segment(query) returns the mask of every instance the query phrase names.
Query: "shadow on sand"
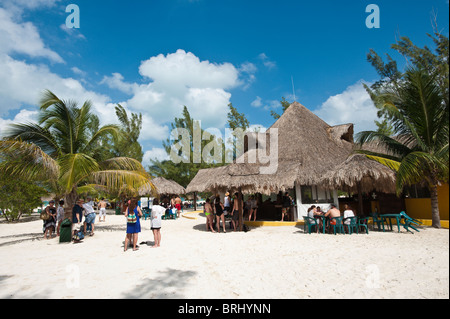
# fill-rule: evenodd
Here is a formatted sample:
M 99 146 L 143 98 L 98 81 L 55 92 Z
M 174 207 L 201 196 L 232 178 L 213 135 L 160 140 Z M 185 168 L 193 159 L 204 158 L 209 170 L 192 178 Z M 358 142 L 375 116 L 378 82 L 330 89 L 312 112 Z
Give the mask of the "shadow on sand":
M 168 268 L 167 270 L 160 272 L 156 278 L 151 279 L 147 278 L 139 285 L 138 285 L 132 290 L 123 294 L 123 298 L 130 299 L 180 299 L 184 298 L 183 292 L 183 288 L 187 286 L 189 279 L 198 273 L 194 271 L 186 271 Z

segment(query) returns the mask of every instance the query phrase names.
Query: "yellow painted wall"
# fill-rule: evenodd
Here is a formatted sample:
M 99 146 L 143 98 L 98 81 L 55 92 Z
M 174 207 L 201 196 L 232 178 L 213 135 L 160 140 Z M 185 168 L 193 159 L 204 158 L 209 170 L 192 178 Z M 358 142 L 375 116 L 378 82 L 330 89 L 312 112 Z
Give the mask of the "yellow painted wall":
M 411 217 L 418 219 L 431 219 L 431 200 L 428 198 L 421 198 L 419 199 L 409 198 L 405 199 L 406 209 L 406 213 Z M 450 185 L 446 184 L 439 187 L 438 188 L 439 211 L 441 220 L 449 220 L 449 186 Z

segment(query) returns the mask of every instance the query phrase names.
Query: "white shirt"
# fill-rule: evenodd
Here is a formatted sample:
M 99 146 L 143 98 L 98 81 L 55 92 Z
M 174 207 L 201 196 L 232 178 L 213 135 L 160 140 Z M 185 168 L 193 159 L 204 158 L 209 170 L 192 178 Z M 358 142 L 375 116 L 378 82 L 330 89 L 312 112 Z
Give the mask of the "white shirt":
M 65 213 L 64 207 L 60 206 L 57 209 L 57 220 L 63 220 Z
M 159 205 L 153 205 L 151 215 L 152 215 L 151 222 L 151 227 L 154 228 L 160 228 L 162 224 L 162 219 L 161 217 L 166 214 L 165 213 L 166 209 L 163 207 Z
M 224 199 L 224 207 L 230 207 L 230 200 L 228 196 L 227 195 Z
M 351 217 L 355 217 L 354 212 L 351 210 L 345 210 L 343 214 L 344 224 L 346 225 L 350 225 L 350 219 L 345 219 Z
M 85 203 L 83 204 L 83 208 L 85 211 L 85 216 L 86 216 L 92 213 L 95 213 L 93 206 L 92 207 L 91 202 L 87 202 L 89 203 Z

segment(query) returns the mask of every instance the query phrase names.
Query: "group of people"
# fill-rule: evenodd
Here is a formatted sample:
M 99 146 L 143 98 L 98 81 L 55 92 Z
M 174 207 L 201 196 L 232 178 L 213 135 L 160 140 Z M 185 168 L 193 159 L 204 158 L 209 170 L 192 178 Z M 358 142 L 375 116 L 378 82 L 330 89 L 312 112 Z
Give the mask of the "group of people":
M 139 250 L 138 241 L 138 235 L 141 231 L 140 218 L 144 215 L 138 204 L 138 199 L 133 198 L 127 202 L 125 211 L 124 212 L 127 222 L 126 236 L 124 243 L 124 251 L 127 251 L 131 244 L 133 251 Z M 153 204 L 151 212 L 151 229 L 153 233 L 154 239 L 154 245 L 151 247 L 155 248 L 160 247 L 161 241 L 161 237 L 162 217 L 165 213 L 167 208 L 161 205 L 156 197 L 153 201 Z M 180 209 L 181 212 L 181 206 Z
M 94 203 L 91 198 L 88 197 L 86 202 L 82 199 L 78 199 L 72 209 L 72 223 L 84 227 L 84 233 L 90 230 L 90 235 L 94 236 L 94 228 L 96 215 L 94 207 Z M 60 200 L 58 208 L 55 205 L 55 201 L 51 200 L 45 210 L 49 218 L 43 221 L 44 239 L 50 239 L 55 231 L 56 229 L 56 235 L 59 236 L 61 225 L 64 219 L 65 212 L 64 205 L 65 204 L 64 200 Z M 106 209 L 107 203 L 103 197 L 98 203 L 99 215 L 99 222 L 106 221 Z M 84 216 L 84 225 L 82 222 Z
M 231 218 L 230 219 L 231 226 L 235 232 L 239 226 L 239 210 L 241 209 L 244 215 L 246 215 L 249 221 L 256 220 L 258 205 L 256 198 L 254 196 L 250 196 L 247 200 L 239 205 L 238 196 L 240 194 L 236 193 L 231 197 L 229 192 L 225 193 L 224 201 L 222 202 L 219 193 L 213 198 L 207 198 L 204 207 L 204 212 L 207 218 L 206 225 L 206 230 L 215 233 L 214 227 L 214 223 L 218 232 L 220 232 L 220 224 L 222 221 L 222 228 L 224 233 L 226 233 L 225 217 Z
M 312 205 L 308 210 L 308 217 L 315 219 L 317 219 L 317 223 L 319 226 L 316 230 L 317 234 L 319 232 L 319 228 L 326 227 L 323 225 L 323 221 L 322 217 L 330 218 L 330 225 L 336 225 L 336 220 L 332 218 L 341 217 L 341 211 L 332 203 L 330 208 L 327 212 L 323 212 L 319 206 Z M 356 217 L 353 211 L 348 204 L 344 204 L 343 221 L 343 225 L 348 227 L 350 224 L 350 217 Z
M 138 200 L 134 198 L 126 202 L 126 206 L 124 212 L 127 224 L 126 235 L 124 243 L 124 252 L 128 249 L 131 244 L 134 250 L 138 250 L 138 234 L 141 232 L 140 217 L 144 216 L 138 204 Z M 90 233 L 90 237 L 94 235 L 96 215 L 92 199 L 88 197 L 86 202 L 82 199 L 78 199 L 72 209 L 72 223 L 77 225 L 84 230 L 84 234 Z M 51 200 L 45 211 L 50 217 L 44 221 L 44 239 L 51 239 L 55 229 L 58 237 L 60 234 L 60 229 L 65 213 L 63 200 L 59 201 L 59 206 L 55 207 L 55 201 Z M 154 247 L 160 247 L 161 239 L 161 224 L 162 216 L 165 214 L 166 208 L 160 205 L 158 199 L 154 199 L 153 202 L 151 218 L 151 227 L 154 237 Z M 98 204 L 99 214 L 99 222 L 106 222 L 106 208 L 107 204 L 103 197 Z M 179 204 L 175 201 L 175 205 Z M 181 205 L 179 209 L 181 212 Z

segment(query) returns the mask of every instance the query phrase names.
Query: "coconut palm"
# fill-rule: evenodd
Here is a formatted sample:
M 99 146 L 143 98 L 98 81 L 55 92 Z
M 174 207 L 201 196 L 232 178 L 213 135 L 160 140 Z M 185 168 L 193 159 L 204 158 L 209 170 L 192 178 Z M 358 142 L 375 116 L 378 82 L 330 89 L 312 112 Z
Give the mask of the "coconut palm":
M 76 191 L 80 187 L 90 187 L 94 185 L 100 185 L 110 190 L 120 189 L 124 184 L 136 189 L 145 185 L 155 189 L 149 181 L 149 176 L 139 161 L 123 157 L 100 160 L 100 152 L 102 137 L 109 134 L 116 138 L 120 135 L 120 128 L 112 124 L 98 127 L 98 119 L 91 111 L 92 104 L 87 100 L 79 109 L 74 101 L 63 101 L 50 91 L 45 91 L 40 102 L 40 111 L 38 123 L 12 124 L 6 136 L 0 143 L 0 167 L 7 174 L 53 182 L 54 188 L 60 193 L 61 197 L 65 197 L 66 207 L 70 209 L 78 196 Z
M 357 139 L 361 144 L 375 142 L 384 147 L 385 153 L 362 152 L 367 154 L 370 158 L 388 166 L 396 171 L 396 182 L 397 194 L 400 194 L 405 186 L 422 183 L 428 186 L 431 195 L 432 215 L 432 226 L 440 228 L 440 220 L 438 204 L 437 187 L 441 182 L 448 182 L 449 158 L 449 109 L 448 104 L 440 89 L 435 77 L 422 69 L 414 69 L 410 68 L 406 72 L 402 81 L 396 86 L 387 86 L 379 90 L 372 98 L 379 108 L 384 111 L 393 126 L 394 136 L 387 136 L 384 132 L 366 131 L 358 134 Z

